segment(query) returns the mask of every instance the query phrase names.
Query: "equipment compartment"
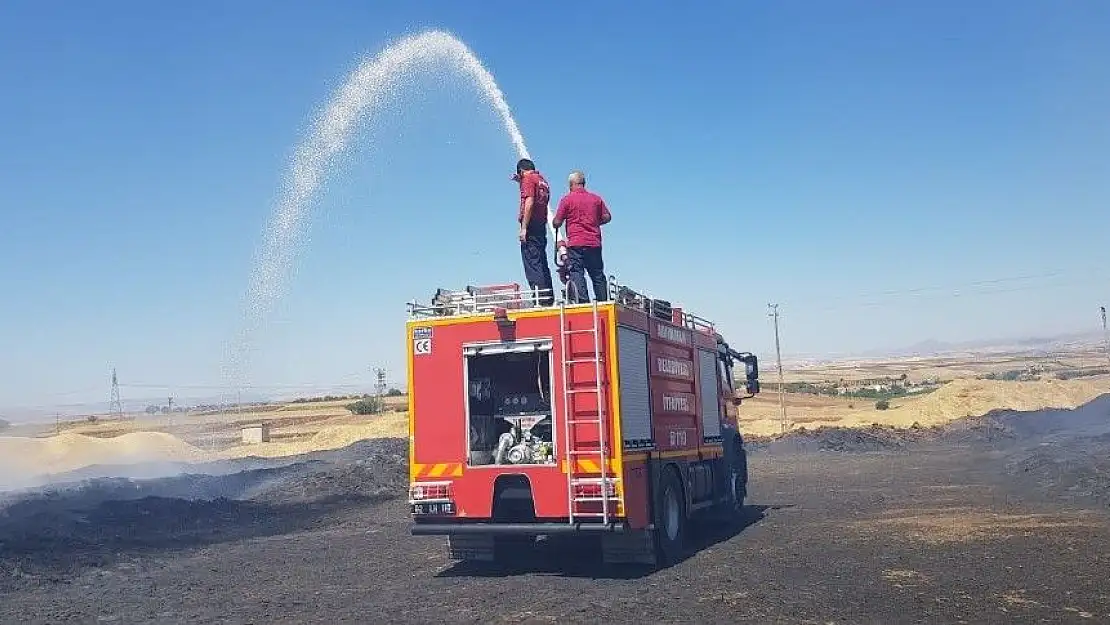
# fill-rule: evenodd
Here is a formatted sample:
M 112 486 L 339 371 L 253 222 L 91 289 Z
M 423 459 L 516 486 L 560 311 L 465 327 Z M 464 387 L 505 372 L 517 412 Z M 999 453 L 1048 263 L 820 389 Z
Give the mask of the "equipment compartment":
M 467 346 L 464 351 L 467 400 L 468 446 L 468 466 L 555 465 L 556 459 L 553 421 L 551 340 L 509 345 L 504 344 Z

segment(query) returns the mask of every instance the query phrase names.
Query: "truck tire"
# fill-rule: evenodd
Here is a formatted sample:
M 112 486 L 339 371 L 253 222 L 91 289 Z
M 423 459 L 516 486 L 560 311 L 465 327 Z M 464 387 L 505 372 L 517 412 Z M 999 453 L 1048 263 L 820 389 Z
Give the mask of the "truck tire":
M 654 532 L 658 562 L 667 567 L 677 562 L 684 550 L 686 525 L 687 523 L 685 497 L 675 471 L 667 467 L 660 482 L 660 487 L 654 503 Z
M 532 560 L 536 545 L 536 540 L 534 536 L 513 536 L 495 536 L 493 542 L 493 560 L 500 565 L 510 566 L 523 564 Z
M 747 493 L 748 472 L 747 465 L 746 451 L 741 444 L 738 444 L 738 449 L 736 455 L 736 463 L 731 476 L 730 485 L 732 489 L 733 501 L 734 508 L 736 513 L 740 513 L 743 509 Z
M 746 452 L 741 442 L 736 440 L 731 448 L 732 453 L 726 457 L 731 459 L 731 465 L 723 460 L 717 469 L 722 472 L 723 489 L 718 502 L 714 507 L 713 515 L 716 520 L 727 523 L 731 523 L 744 517 L 744 504 L 746 499 L 748 476 Z

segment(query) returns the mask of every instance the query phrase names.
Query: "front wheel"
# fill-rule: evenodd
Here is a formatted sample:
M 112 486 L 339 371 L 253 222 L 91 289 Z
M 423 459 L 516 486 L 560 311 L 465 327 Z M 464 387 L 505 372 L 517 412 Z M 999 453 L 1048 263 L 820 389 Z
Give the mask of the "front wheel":
M 660 489 L 654 503 L 655 529 L 654 533 L 658 558 L 661 564 L 668 565 L 676 563 L 681 556 L 684 548 L 686 524 L 685 499 L 678 480 L 673 471 L 667 470 L 661 482 Z
M 741 444 L 738 444 L 736 454 L 737 455 L 735 465 L 731 474 L 731 478 L 730 482 L 732 499 L 736 510 L 742 509 L 747 493 L 748 471 L 747 464 L 746 451 Z
M 733 472 L 730 478 L 730 500 L 729 504 L 734 512 L 739 512 L 743 508 L 746 495 L 746 482 L 740 474 Z
M 732 448 L 733 453 L 726 457 L 718 467 L 723 474 L 719 483 L 722 487 L 717 505 L 714 506 L 714 516 L 720 521 L 733 521 L 743 516 L 747 490 L 748 476 L 745 450 L 740 444 Z

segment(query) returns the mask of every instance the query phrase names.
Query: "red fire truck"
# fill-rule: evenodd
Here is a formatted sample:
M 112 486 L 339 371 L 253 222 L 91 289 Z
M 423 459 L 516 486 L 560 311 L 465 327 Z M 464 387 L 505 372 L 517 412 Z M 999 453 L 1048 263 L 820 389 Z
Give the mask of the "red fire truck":
M 598 536 L 606 562 L 669 564 L 681 555 L 689 518 L 707 511 L 736 515 L 745 499 L 747 483 L 746 457 L 736 418 L 740 401 L 759 392 L 757 358 L 750 353 L 734 351 L 708 321 L 610 280 L 608 301 L 574 305 L 561 298 L 553 305 L 541 305 L 539 295 L 513 284 L 437 291 L 430 304 L 410 303 L 407 327 L 408 360 L 411 534 L 447 536 L 452 559 L 496 560 L 535 541 L 537 537 L 567 534 Z M 745 389 L 733 390 L 734 366 L 744 364 Z

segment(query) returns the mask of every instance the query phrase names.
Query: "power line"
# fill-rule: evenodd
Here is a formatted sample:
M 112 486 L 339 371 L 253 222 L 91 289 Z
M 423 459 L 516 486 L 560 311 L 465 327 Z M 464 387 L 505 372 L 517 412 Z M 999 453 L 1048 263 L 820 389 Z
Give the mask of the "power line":
M 317 389 L 342 388 L 363 388 L 365 384 L 352 383 L 348 384 L 332 384 L 320 382 L 322 383 L 251 385 L 234 386 L 213 384 L 206 385 L 202 384 L 185 384 L 167 383 L 163 384 L 151 383 L 125 383 L 120 386 L 126 388 L 195 390 L 234 392 L 239 389 L 246 390 L 305 390 L 309 391 Z
M 1088 273 L 1078 279 L 1056 284 L 1030 284 L 1006 288 L 990 288 L 1009 283 L 1065 277 L 1077 276 L 1077 272 L 1054 271 L 1045 273 L 1010 276 L 945 285 L 935 285 L 859 293 L 852 295 L 844 295 L 822 296 L 822 302 L 856 302 L 867 299 L 886 299 L 905 296 L 924 296 L 930 293 L 935 293 L 941 297 L 955 297 L 1040 290 L 1091 284 L 1102 284 L 1110 280 L 1110 276 L 1100 269 Z M 883 302 L 870 302 L 863 304 L 855 303 L 848 306 L 882 306 L 887 304 Z M 847 306 L 833 305 L 814 310 L 833 310 Z M 798 305 L 802 300 L 796 300 L 788 303 Z
M 962 298 L 1024 292 L 1043 292 L 1067 287 L 1097 285 L 1104 285 L 1110 281 L 1110 276 L 1096 278 L 1046 285 L 1030 285 L 1007 288 L 985 289 L 981 290 L 975 289 L 945 293 L 940 293 L 932 297 L 922 296 L 920 299 Z M 888 301 L 871 301 L 851 304 L 827 306 L 807 309 L 811 312 L 824 312 L 847 309 L 892 307 L 898 304 Z M 899 292 L 898 295 L 918 295 L 923 290 L 908 290 L 903 292 Z
M 1019 281 L 1049 278 L 1065 275 L 1063 271 L 1054 271 L 1046 273 L 1003 277 L 991 279 L 985 279 L 951 285 L 937 285 L 900 289 L 891 289 L 869 293 L 863 293 L 852 296 L 834 296 L 828 299 L 843 299 L 851 297 L 879 297 L 895 295 L 911 294 L 965 287 L 987 286 Z

